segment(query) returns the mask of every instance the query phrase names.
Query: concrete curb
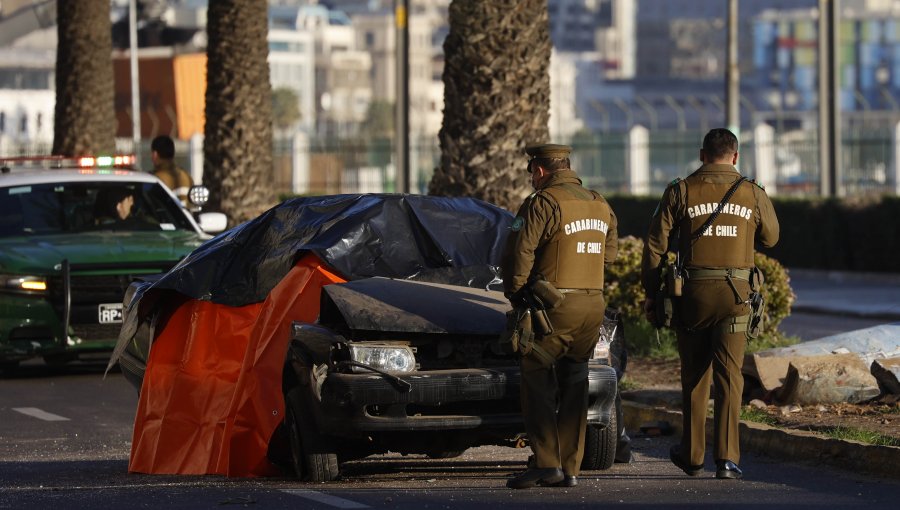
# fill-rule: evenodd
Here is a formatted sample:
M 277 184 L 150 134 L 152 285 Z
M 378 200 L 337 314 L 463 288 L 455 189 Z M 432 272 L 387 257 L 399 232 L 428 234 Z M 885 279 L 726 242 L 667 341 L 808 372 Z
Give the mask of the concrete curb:
M 787 272 L 789 277 L 793 276 L 823 280 L 839 283 L 850 283 L 859 282 L 900 284 L 900 273 L 885 273 L 854 271 L 842 271 L 792 268 L 787 268 Z
M 830 438 L 816 433 L 783 429 L 751 422 L 740 421 L 741 450 L 774 458 L 823 464 L 841 469 L 893 479 L 900 479 L 900 447 L 879 446 L 853 441 Z M 647 422 L 667 421 L 672 427 L 676 438 L 682 435 L 682 416 L 681 412 L 660 407 L 622 400 L 626 429 L 632 434 Z M 712 438 L 712 418 L 707 420 L 707 437 Z
M 900 321 L 900 313 L 889 311 L 877 311 L 855 310 L 844 307 L 840 308 L 824 306 L 799 304 L 795 303 L 791 306 L 791 312 L 804 313 L 822 315 L 831 315 L 858 318 L 867 319 L 887 320 L 893 322 Z

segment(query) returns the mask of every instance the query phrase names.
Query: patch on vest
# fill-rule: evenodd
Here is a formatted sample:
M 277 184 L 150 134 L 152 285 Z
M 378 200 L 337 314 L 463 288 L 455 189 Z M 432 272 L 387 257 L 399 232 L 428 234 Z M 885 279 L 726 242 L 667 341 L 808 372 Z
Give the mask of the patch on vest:
M 525 223 L 525 222 L 524 218 L 520 217 L 516 217 L 512 223 L 510 229 L 515 232 L 521 230 Z

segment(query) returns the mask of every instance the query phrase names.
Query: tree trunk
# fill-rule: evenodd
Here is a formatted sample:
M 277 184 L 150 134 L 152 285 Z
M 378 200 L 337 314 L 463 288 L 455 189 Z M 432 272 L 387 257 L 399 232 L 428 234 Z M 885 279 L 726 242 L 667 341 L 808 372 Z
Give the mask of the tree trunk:
M 527 161 L 523 150 L 526 145 L 548 142 L 549 101 L 550 97 L 549 67 L 551 48 L 547 0 L 454 0 L 449 7 L 450 31 L 444 43 L 445 63 L 444 73 L 445 99 L 443 124 L 440 133 L 441 161 L 429 185 L 429 194 L 451 196 L 471 196 L 514 210 L 530 191 L 530 182 L 525 171 Z
M 112 154 L 115 150 L 116 117 L 114 107 L 114 82 L 111 56 L 112 44 L 109 0 L 58 0 L 57 5 L 58 43 L 56 69 L 56 100 L 55 109 L 53 155 L 73 156 Z
M 267 33 L 267 0 L 217 0 L 209 3 L 208 12 L 207 78 L 204 151 L 204 183 L 211 191 L 210 209 L 222 211 L 233 225 L 253 218 L 275 204 L 273 157 L 271 90 L 269 75 Z

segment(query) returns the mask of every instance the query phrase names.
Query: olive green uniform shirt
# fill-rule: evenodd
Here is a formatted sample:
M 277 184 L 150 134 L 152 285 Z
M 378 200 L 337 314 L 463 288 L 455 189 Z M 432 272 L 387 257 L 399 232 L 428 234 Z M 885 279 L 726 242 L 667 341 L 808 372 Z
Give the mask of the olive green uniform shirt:
M 653 297 L 659 286 L 659 273 L 657 269 L 668 251 L 679 250 L 685 268 L 753 268 L 754 241 L 765 247 L 775 246 L 779 236 L 779 225 L 772 203 L 762 187 L 754 182 L 746 182 L 741 184 L 707 232 L 692 242 L 691 235 L 700 228 L 740 175 L 731 164 L 706 164 L 685 179 L 675 181 L 667 187 L 651 220 L 642 260 L 642 284 L 647 296 Z M 679 247 L 670 246 L 670 237 L 677 228 L 679 236 Z
M 533 274 L 540 273 L 551 283 L 558 288 L 602 289 L 604 264 L 613 262 L 617 253 L 617 219 L 609 205 L 600 195 L 581 186 L 581 181 L 573 170 L 562 170 L 552 174 L 543 187 L 524 200 L 511 227 L 502 260 L 502 276 L 508 297 L 522 288 Z

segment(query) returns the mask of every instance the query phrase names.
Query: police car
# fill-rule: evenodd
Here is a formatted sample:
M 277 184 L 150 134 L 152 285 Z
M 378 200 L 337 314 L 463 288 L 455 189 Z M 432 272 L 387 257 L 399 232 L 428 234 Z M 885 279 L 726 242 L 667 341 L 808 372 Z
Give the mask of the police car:
M 214 233 L 225 229 L 226 219 L 222 213 L 196 213 L 196 218 L 154 175 L 134 170 L 134 156 L 67 158 L 54 157 L 0 159 L 0 369 L 11 369 L 28 358 L 41 357 L 49 364 L 62 364 L 80 357 L 105 356 L 115 344 L 122 319 L 122 300 L 129 283 L 139 276 L 165 272 Z M 208 189 L 198 186 L 191 189 L 191 201 L 198 209 L 208 198 Z

